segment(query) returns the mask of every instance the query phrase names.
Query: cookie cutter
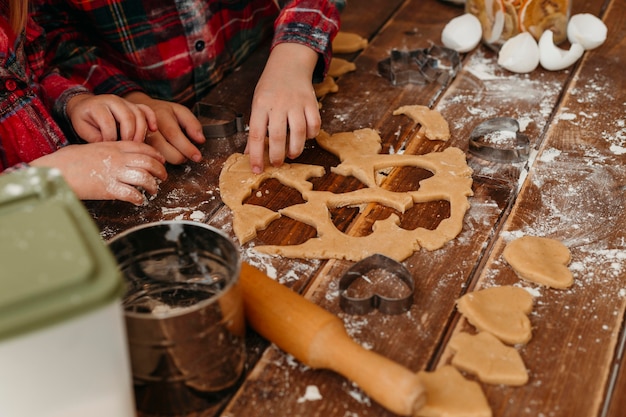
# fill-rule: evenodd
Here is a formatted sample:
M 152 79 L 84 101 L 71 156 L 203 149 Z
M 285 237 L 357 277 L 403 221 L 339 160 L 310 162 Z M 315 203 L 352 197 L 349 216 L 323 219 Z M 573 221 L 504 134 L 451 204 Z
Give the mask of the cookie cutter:
M 517 120 L 509 117 L 496 117 L 485 121 L 476 126 L 470 134 L 469 145 L 469 151 L 473 154 L 479 157 L 490 161 L 504 163 L 513 163 L 526 161 L 530 153 L 530 141 L 528 137 L 520 132 L 519 124 Z M 498 135 L 504 136 L 505 142 L 501 143 L 493 138 Z
M 365 314 L 377 308 L 382 314 L 400 314 L 409 310 L 413 302 L 413 298 L 415 287 L 414 279 L 410 272 L 405 268 L 403 264 L 397 261 L 380 254 L 374 254 L 354 264 L 341 278 L 339 282 L 340 302 L 340 306 L 345 313 L 358 315 Z M 376 293 L 367 298 L 359 297 L 354 297 L 347 295 L 347 291 L 351 284 L 359 277 L 365 277 L 367 273 L 376 270 L 383 270 L 402 280 L 410 290 L 408 295 L 396 298 L 383 296 Z
M 198 102 L 193 106 L 192 111 L 197 118 L 201 122 L 204 136 L 208 139 L 213 138 L 222 138 L 230 136 L 236 133 L 244 131 L 243 115 L 226 106 L 216 105 Z
M 428 48 L 405 51 L 394 49 L 390 52 L 390 57 L 378 62 L 378 71 L 380 75 L 390 80 L 393 85 L 402 85 L 410 83 L 415 84 L 427 84 L 436 81 L 443 85 L 447 85 L 455 76 L 461 66 L 460 56 L 457 51 L 438 45 L 433 45 Z

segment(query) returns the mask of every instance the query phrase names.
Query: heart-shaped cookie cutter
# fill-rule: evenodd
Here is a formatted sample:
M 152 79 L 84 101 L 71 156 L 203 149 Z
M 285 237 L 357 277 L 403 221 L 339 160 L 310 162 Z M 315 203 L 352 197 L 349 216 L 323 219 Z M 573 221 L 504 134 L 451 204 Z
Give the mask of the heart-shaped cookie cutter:
M 345 313 L 352 314 L 365 314 L 377 308 L 382 314 L 400 314 L 409 310 L 413 302 L 413 298 L 415 286 L 414 279 L 410 272 L 406 269 L 402 263 L 380 254 L 374 254 L 354 264 L 341 278 L 339 282 L 340 300 L 340 306 Z M 367 273 L 375 270 L 383 270 L 402 280 L 410 290 L 406 296 L 396 298 L 383 296 L 376 294 L 366 298 L 353 297 L 348 295 L 347 291 L 351 284 L 359 277 L 365 277 Z
M 493 162 L 510 163 L 522 162 L 528 159 L 530 151 L 530 142 L 528 137 L 520 132 L 520 127 L 517 120 L 509 117 L 496 117 L 485 121 L 476 126 L 470 135 L 469 144 L 469 151 L 473 154 L 479 157 Z M 490 140 L 489 136 L 498 134 L 500 133 L 507 133 L 514 136 L 507 139 L 505 145 L 499 145 L 496 141 Z

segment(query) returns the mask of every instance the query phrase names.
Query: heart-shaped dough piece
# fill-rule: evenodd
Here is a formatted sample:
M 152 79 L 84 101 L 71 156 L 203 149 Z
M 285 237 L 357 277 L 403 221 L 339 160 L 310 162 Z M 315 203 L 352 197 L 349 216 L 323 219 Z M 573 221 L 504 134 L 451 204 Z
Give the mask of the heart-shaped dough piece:
M 543 285 L 561 289 L 570 287 L 573 283 L 573 275 L 568 268 L 571 258 L 570 251 L 564 244 L 557 240 L 549 238 L 532 236 L 525 236 L 509 242 L 503 252 L 503 256 L 520 278 Z
M 450 340 L 449 345 L 455 352 L 451 364 L 459 369 L 475 375 L 483 382 L 493 384 L 502 384 L 512 386 L 520 386 L 526 384 L 528 380 L 528 373 L 519 352 L 513 347 L 507 346 L 490 333 L 482 332 L 474 335 L 462 332 L 454 335 Z
M 532 296 L 522 288 L 510 286 L 500 286 L 467 293 L 456 301 L 457 308 L 471 324 L 481 331 L 489 332 L 505 343 L 512 344 L 526 344 L 532 337 L 531 324 L 527 315 L 532 311 L 533 301 Z
M 450 365 L 445 365 L 432 372 L 419 371 L 418 376 L 427 391 L 427 402 L 415 415 L 421 417 L 492 417 L 492 412 L 480 385 L 476 382 L 465 379 L 459 371 Z

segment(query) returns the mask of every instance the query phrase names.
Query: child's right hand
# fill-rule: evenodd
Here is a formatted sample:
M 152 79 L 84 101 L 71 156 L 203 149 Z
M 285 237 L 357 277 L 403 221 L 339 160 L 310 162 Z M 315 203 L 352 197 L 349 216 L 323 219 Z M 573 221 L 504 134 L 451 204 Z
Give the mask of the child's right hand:
M 69 145 L 31 162 L 30 166 L 42 166 L 60 169 L 65 180 L 81 200 L 122 200 L 138 205 L 145 203 L 145 197 L 140 188 L 152 195 L 157 194 L 159 182 L 167 179 L 167 172 L 164 165 L 166 159 L 151 146 L 140 142 L 125 141 L 100 142 L 77 145 Z
M 143 142 L 147 133 L 158 130 L 155 112 L 147 106 L 142 104 L 134 104 L 118 96 L 110 94 L 95 95 L 91 94 L 81 94 L 73 97 L 67 102 L 66 112 L 77 135 L 88 143 L 119 140 Z

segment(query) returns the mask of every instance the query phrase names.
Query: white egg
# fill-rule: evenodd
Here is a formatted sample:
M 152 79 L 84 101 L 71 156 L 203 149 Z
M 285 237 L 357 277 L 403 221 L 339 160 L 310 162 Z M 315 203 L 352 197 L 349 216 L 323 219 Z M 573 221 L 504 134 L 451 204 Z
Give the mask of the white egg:
M 541 66 L 548 70 L 555 71 L 564 69 L 575 63 L 584 54 L 584 49 L 581 44 L 577 43 L 572 44 L 569 50 L 565 50 L 556 46 L 553 39 L 553 33 L 550 29 L 543 32 L 543 33 L 539 41 L 539 61 Z
M 607 27 L 602 20 L 591 14 L 587 13 L 583 13 L 581 14 L 577 14 L 571 17 L 568 23 L 567 32 L 568 39 L 571 44 L 578 43 L 586 50 L 591 50 L 601 45 L 606 40 L 607 34 Z
M 517 73 L 527 73 L 536 69 L 539 64 L 539 48 L 536 40 L 529 32 L 522 32 L 517 35 L 507 40 L 502 46 L 498 55 L 498 64 L 509 71 Z
M 480 22 L 477 17 L 469 13 L 453 18 L 454 19 L 447 23 L 442 32 L 441 38 L 444 46 L 457 51 L 461 53 L 468 52 L 475 48 L 480 42 L 482 35 L 482 28 Z

